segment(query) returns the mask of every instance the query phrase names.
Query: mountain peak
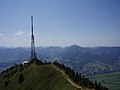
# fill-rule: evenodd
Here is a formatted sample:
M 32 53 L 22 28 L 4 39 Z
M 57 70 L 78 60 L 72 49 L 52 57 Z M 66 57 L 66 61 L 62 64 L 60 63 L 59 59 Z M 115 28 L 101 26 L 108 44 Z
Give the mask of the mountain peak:
M 74 48 L 72 49 L 79 48 L 83 48 L 77 45 L 72 45 L 68 48 Z

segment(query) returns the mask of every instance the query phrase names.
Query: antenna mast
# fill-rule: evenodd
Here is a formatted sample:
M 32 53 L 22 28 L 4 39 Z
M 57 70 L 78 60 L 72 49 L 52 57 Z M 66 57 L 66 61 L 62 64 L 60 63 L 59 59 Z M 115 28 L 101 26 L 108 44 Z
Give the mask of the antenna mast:
M 32 31 L 31 38 L 31 60 L 37 59 L 37 56 L 35 50 L 35 43 L 33 30 L 33 16 L 31 16 L 31 33 Z

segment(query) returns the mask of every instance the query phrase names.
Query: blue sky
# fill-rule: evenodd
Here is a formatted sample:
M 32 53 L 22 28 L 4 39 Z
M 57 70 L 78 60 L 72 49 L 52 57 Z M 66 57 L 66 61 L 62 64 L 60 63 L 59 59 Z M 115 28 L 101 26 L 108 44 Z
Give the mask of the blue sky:
M 19 47 L 30 46 L 30 33 L 31 29 L 30 24 L 30 15 L 34 16 L 34 30 L 36 42 L 36 46 L 68 46 L 74 44 L 76 44 L 84 47 L 88 46 L 92 47 L 97 46 L 120 46 L 120 0 L 0 0 L 0 46 L 15 47 Z

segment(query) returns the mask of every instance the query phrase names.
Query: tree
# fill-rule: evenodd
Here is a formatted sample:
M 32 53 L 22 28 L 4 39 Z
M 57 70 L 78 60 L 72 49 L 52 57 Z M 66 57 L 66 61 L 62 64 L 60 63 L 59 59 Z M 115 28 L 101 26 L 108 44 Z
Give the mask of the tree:
M 21 72 L 23 69 L 23 64 L 22 63 L 19 65 L 20 69 L 19 71 Z
M 18 81 L 20 85 L 24 80 L 24 78 L 23 74 L 20 74 L 18 78 Z
M 10 81 L 11 80 L 6 80 L 4 84 L 5 87 L 7 87 Z
M 99 89 L 98 88 L 97 80 L 96 82 L 95 80 L 94 86 L 95 90 Z

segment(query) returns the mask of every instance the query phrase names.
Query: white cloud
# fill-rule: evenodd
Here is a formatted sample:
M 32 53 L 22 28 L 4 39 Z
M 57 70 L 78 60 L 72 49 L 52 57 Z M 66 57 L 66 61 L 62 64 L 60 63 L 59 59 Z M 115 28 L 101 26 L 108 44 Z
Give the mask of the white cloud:
M 20 32 L 16 32 L 15 35 L 20 36 L 18 35 L 23 35 L 25 33 L 22 31 L 18 31 Z

